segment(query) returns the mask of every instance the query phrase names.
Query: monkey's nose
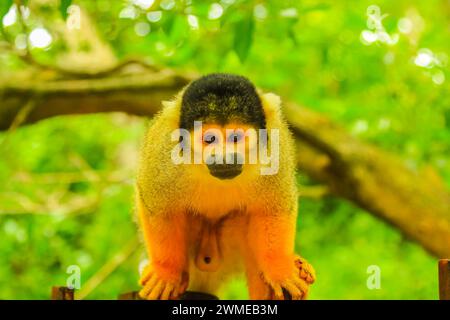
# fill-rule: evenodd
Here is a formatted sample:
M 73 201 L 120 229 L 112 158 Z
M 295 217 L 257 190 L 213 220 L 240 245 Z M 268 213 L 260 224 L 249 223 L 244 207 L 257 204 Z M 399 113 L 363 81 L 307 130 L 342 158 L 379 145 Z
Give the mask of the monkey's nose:
M 237 153 L 232 154 L 233 159 L 233 163 L 229 164 L 228 163 L 218 164 L 212 161 L 208 161 L 210 164 L 207 165 L 211 175 L 220 179 L 232 179 L 242 173 L 242 156 Z

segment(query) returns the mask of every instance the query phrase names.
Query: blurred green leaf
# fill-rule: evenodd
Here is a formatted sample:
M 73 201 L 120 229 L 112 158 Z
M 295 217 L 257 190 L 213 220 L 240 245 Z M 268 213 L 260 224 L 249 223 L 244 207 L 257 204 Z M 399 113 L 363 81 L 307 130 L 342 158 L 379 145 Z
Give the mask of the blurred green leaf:
M 180 40 L 188 35 L 189 29 L 189 27 L 186 16 L 182 15 L 176 15 L 172 21 L 171 28 L 170 26 L 169 36 L 171 40 L 175 42 Z
M 64 20 L 66 20 L 68 16 L 68 7 L 72 4 L 72 0 L 60 0 L 60 4 L 59 9 L 62 16 Z
M 1 20 L 3 19 L 3 18 L 8 12 L 13 3 L 13 0 L 2 0 L 4 1 L 0 1 L 0 26 L 3 27 L 3 24 Z
M 306 7 L 302 9 L 301 10 L 302 13 L 306 13 L 314 11 L 319 11 L 328 10 L 330 7 L 330 5 L 325 3 L 321 3 L 314 5 L 307 7 Z
M 177 15 L 173 14 L 164 14 L 162 19 L 161 26 L 162 29 L 167 36 L 170 36 L 172 32 L 173 27 L 176 19 Z
M 236 23 L 234 31 L 234 50 L 238 56 L 242 64 L 247 58 L 253 41 L 254 25 L 254 20 L 252 15 L 248 15 L 241 20 Z

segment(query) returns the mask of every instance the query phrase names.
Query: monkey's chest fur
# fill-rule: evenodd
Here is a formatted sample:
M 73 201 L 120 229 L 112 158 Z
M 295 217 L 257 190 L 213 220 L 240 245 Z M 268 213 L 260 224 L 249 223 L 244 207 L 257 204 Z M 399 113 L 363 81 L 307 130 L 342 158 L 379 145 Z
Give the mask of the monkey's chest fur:
M 247 224 L 247 220 L 244 214 L 245 213 L 235 210 L 218 219 L 212 219 L 199 215 L 190 215 L 188 225 L 192 226 L 192 234 L 189 236 L 190 242 L 191 255 L 194 259 L 195 265 L 199 270 L 207 272 L 213 272 L 218 271 L 221 266 L 224 262 L 224 258 L 228 258 L 237 254 L 238 246 L 233 246 L 234 239 L 239 238 L 243 238 Z M 229 252 L 231 248 L 232 252 Z
M 188 213 L 188 224 L 189 228 L 188 235 L 188 245 L 190 284 L 189 290 L 210 292 L 214 293 L 220 285 L 228 276 L 242 271 L 243 256 L 245 249 L 248 219 L 244 211 L 234 210 L 226 214 L 219 218 L 213 219 L 197 213 Z

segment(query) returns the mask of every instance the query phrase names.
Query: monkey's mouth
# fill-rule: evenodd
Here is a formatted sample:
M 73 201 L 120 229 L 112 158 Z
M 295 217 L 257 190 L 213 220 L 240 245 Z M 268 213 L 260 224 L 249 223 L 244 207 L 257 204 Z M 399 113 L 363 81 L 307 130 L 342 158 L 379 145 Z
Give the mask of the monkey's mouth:
M 212 164 L 207 166 L 211 175 L 217 178 L 222 179 L 232 179 L 237 176 L 241 174 L 242 170 L 242 164 Z

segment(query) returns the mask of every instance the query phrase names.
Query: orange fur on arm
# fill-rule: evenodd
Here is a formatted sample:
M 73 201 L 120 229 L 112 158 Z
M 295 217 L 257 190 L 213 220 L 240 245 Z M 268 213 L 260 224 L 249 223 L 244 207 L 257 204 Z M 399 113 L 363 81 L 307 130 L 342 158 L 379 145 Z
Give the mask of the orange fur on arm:
M 186 268 L 187 263 L 186 232 L 186 217 L 184 213 L 172 213 L 150 214 L 138 196 L 138 206 L 139 222 L 143 231 L 144 238 L 150 262 L 158 271 L 161 276 L 169 278 L 175 277 L 181 274 Z
M 294 214 L 284 213 L 273 214 L 267 213 L 259 213 L 251 216 L 249 226 L 248 241 L 252 249 L 255 260 L 260 270 L 267 276 L 274 280 L 279 280 L 284 278 L 292 272 L 292 263 L 294 256 L 294 248 L 296 221 L 296 217 Z

